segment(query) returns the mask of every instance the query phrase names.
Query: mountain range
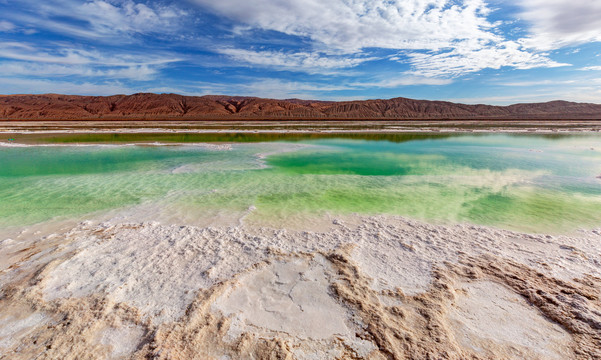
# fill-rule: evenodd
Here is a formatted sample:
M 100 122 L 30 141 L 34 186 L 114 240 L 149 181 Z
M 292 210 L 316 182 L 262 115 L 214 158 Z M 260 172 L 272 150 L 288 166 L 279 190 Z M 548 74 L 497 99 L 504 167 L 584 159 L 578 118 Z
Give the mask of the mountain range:
M 326 101 L 291 99 L 282 100 L 261 98 L 213 95 L 201 96 L 188 96 L 169 94 L 138 93 L 131 95 L 93 96 L 83 96 L 52 94 L 36 95 L 0 95 L 0 120 L 172 120 L 176 119 L 189 120 L 259 120 L 264 119 L 367 120 L 408 120 L 433 119 L 476 120 L 547 119 L 551 120 L 588 119 L 601 119 L 601 104 L 554 101 L 542 103 L 524 103 L 505 106 L 481 105 L 471 105 L 441 101 L 416 100 L 407 98 L 396 98 L 384 100 L 341 101 Z

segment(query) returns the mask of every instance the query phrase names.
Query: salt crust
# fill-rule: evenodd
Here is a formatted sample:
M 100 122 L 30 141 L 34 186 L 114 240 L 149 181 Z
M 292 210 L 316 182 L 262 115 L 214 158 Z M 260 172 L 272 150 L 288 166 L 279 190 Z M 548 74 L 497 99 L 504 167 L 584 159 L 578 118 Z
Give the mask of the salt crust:
M 111 347 L 110 359 L 120 359 L 134 352 L 140 343 L 144 334 L 144 329 L 135 325 L 127 325 L 116 328 L 114 327 L 109 327 L 103 330 L 101 334 L 100 343 Z
M 526 265 L 561 279 L 570 280 L 587 274 L 601 276 L 601 251 L 598 246 L 599 236 L 593 232 L 583 232 L 581 237 L 531 235 L 469 225 L 444 226 L 427 224 L 402 218 L 382 217 L 362 218 L 362 223 L 355 228 L 346 227 L 343 220 L 338 221 L 335 229 L 325 233 L 264 229 L 248 230 L 243 227 L 215 228 L 198 228 L 190 226 L 165 226 L 157 223 L 81 225 L 66 236 L 76 239 L 62 251 L 75 250 L 77 254 L 58 265 L 46 280 L 44 286 L 45 299 L 50 300 L 63 297 L 80 297 L 95 293 L 104 293 L 117 302 L 125 302 L 138 308 L 156 323 L 175 320 L 181 316 L 199 289 L 206 289 L 278 254 L 327 252 L 348 244 L 355 246 L 352 256 L 362 271 L 374 280 L 373 286 L 378 289 L 400 289 L 408 294 L 416 294 L 427 290 L 431 280 L 430 267 L 447 262 L 456 262 L 459 254 L 479 255 L 484 254 L 498 255 Z
M 202 291 L 211 291 L 223 283 L 229 284 L 210 305 L 213 312 L 229 319 L 226 341 L 236 341 L 238 335 L 252 333 L 261 337 L 288 341 L 296 359 L 307 359 L 339 356 L 349 349 L 358 357 L 367 356 L 374 347 L 372 342 L 356 337 L 362 330 L 362 322 L 348 305 L 332 294 L 332 289 L 340 279 L 332 268 L 331 258 L 320 255 L 344 249 L 384 307 L 403 308 L 404 297 L 390 295 L 399 292 L 408 296 L 432 292 L 436 271 L 467 257 L 494 256 L 521 264 L 566 281 L 590 275 L 599 277 L 601 267 L 600 230 L 583 231 L 575 236 L 533 235 L 470 225 L 433 225 L 398 217 L 352 217 L 334 219 L 331 231 L 322 232 L 261 228 L 250 228 L 245 225 L 218 228 L 168 225 L 158 223 L 84 222 L 65 233 L 48 235 L 29 244 L 17 237 L 0 245 L 12 260 L 13 252 L 26 247 L 35 253 L 14 264 L 0 275 L 1 287 L 42 264 L 50 264 L 40 277 L 32 291 L 41 294 L 47 303 L 91 296 L 105 298 L 111 303 L 122 303 L 137 309 L 149 327 L 165 326 L 181 318 Z M 552 358 L 565 351 L 568 335 L 546 320 L 510 290 L 493 282 L 460 284 L 454 308 L 448 315 L 452 330 L 460 343 L 476 352 L 486 348 L 509 346 L 502 352 L 510 354 L 512 346 L 526 349 L 518 354 L 532 353 L 534 357 Z M 126 357 L 137 349 L 145 331 L 137 325 L 102 328 L 97 338 L 113 358 Z M 0 347 L 12 349 L 19 340 L 45 326 L 48 320 L 44 312 L 18 318 L 13 311 L 3 311 L 4 324 L 0 325 Z M 494 329 L 486 328 L 495 319 L 499 320 Z M 518 317 L 508 325 L 503 319 L 513 319 L 512 312 Z M 540 339 L 543 335 L 550 336 L 548 343 Z
M 233 341 L 246 332 L 269 338 L 282 337 L 294 342 L 302 341 L 302 346 L 297 348 L 296 357 L 300 359 L 312 359 L 311 349 L 322 356 L 327 349 L 336 350 L 330 345 L 322 349 L 329 338 L 341 339 L 358 354 L 365 356 L 375 349 L 372 343 L 356 337 L 356 325 L 352 323 L 347 309 L 335 301 L 329 293 L 329 287 L 335 276 L 328 261 L 321 254 L 310 259 L 298 258 L 275 262 L 261 269 L 245 274 L 237 279 L 237 285 L 224 292 L 211 306 L 232 319 L 228 334 L 229 341 Z
M 24 318 L 18 318 L 15 316 L 10 316 L 2 318 L 2 324 L 0 327 L 0 350 L 3 348 L 9 348 L 16 344 L 30 332 L 37 327 L 47 323 L 49 320 L 43 313 L 34 313 Z
M 569 349 L 570 336 L 558 325 L 549 321 L 542 316 L 537 309 L 527 303 L 519 296 L 506 287 L 491 281 L 477 281 L 463 284 L 460 289 L 465 295 L 458 297 L 455 305 L 449 313 L 450 320 L 455 324 L 452 328 L 456 337 L 463 345 L 473 349 L 482 354 L 494 357 L 494 353 L 490 352 L 491 347 L 501 347 L 504 354 L 511 354 L 514 348 L 527 349 L 533 358 L 562 360 L 570 356 L 561 350 Z M 514 359 L 519 359 L 523 354 L 515 353 Z M 496 346 L 490 346 L 492 341 Z

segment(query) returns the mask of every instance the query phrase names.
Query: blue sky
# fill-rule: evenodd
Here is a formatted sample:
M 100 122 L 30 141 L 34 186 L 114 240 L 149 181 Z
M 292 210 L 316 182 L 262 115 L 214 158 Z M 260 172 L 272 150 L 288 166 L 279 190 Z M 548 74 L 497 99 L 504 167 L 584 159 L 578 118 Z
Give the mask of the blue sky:
M 220 94 L 268 97 L 337 100 L 403 97 L 471 103 L 505 104 L 559 99 L 601 103 L 601 1 L 595 0 L 205 0 L 154 1 L 134 0 L 0 0 L 0 94 L 33 93 L 60 93 L 90 95 L 128 94 L 139 92 L 177 93 L 191 95 Z

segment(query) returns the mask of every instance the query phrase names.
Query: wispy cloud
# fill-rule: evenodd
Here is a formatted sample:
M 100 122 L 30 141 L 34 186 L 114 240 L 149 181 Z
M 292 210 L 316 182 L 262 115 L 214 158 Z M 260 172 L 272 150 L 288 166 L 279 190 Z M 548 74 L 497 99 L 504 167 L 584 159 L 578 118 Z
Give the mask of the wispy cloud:
M 12 31 L 16 29 L 16 26 L 12 23 L 7 21 L 1 20 L 0 21 L 0 32 L 8 32 Z
M 529 36 L 520 41 L 527 47 L 542 50 L 551 50 L 570 45 L 601 41 L 601 1 L 587 0 L 520 0 L 515 3 L 523 9 L 520 16 L 531 25 Z
M 539 86 L 562 85 L 570 85 L 577 84 L 583 82 L 580 80 L 536 80 L 532 81 L 525 81 L 509 82 L 505 82 L 499 83 L 499 85 L 511 87 L 528 87 Z
M 83 2 L 74 0 L 47 0 L 43 2 L 31 0 L 20 0 L 21 6 L 26 7 L 30 11 L 11 14 L 15 19 L 28 25 L 68 35 L 99 40 L 113 41 L 117 40 L 126 41 L 131 36 L 137 34 L 172 34 L 180 30 L 187 15 L 185 11 L 174 5 L 167 5 L 160 3 L 137 2 L 130 0 L 110 1 L 96 0 Z
M 114 79 L 123 78 L 135 80 L 149 80 L 154 78 L 162 68 L 171 63 L 181 61 L 181 59 L 164 55 L 157 54 L 150 56 L 141 54 L 123 53 L 110 53 L 78 48 L 61 47 L 57 49 L 38 49 L 34 45 L 26 43 L 0 42 L 0 59 L 8 59 L 13 61 L 0 62 L 0 72 L 5 76 L 36 76 L 41 77 L 74 76 L 93 77 Z
M 283 70 L 312 73 L 315 74 L 333 74 L 335 69 L 342 69 L 351 68 L 368 61 L 377 59 L 373 57 L 364 57 L 332 56 L 317 52 L 293 52 L 271 51 L 259 51 L 231 48 L 223 48 L 216 51 L 222 54 L 226 55 L 238 62 L 251 65 L 273 68 L 279 70 Z
M 101 83 L 93 82 L 73 82 L 56 80 L 34 79 L 28 79 L 4 77 L 0 77 L 0 93 L 5 94 L 32 93 L 57 93 L 81 95 L 101 95 L 130 94 L 136 92 L 135 90 L 126 86 L 119 82 L 105 82 Z
M 334 100 L 362 99 L 367 97 L 359 93 L 363 90 L 370 88 L 395 88 L 401 86 L 424 85 L 440 85 L 449 84 L 452 80 L 446 80 L 427 78 L 420 78 L 410 75 L 401 77 L 368 82 L 329 83 L 305 81 L 292 81 L 273 78 L 268 78 L 254 79 L 250 81 L 242 81 L 233 85 L 227 85 L 216 83 L 198 83 L 190 87 L 197 90 L 183 90 L 187 93 L 214 94 L 224 93 L 229 94 L 265 97 L 278 99 L 291 98 Z M 352 92 L 357 95 L 340 95 L 339 92 Z
M 194 84 L 189 84 L 185 91 L 188 93 L 207 94 L 225 94 L 247 96 L 252 96 L 281 99 L 290 98 L 317 99 L 325 99 L 331 97 L 330 92 L 335 92 L 356 89 L 352 86 L 303 81 L 291 81 L 274 78 L 260 78 L 234 84 L 228 84 L 205 82 L 201 82 Z
M 0 58 L 45 63 L 66 64 L 73 65 L 94 64 L 108 66 L 126 66 L 159 65 L 181 61 L 182 57 L 161 55 L 160 53 L 149 55 L 132 52 L 121 53 L 117 52 L 104 52 L 77 47 L 71 47 L 66 44 L 59 46 L 44 48 L 37 47 L 36 45 L 22 42 L 0 42 Z
M 314 48 L 327 52 L 335 52 L 351 54 L 367 53 L 373 48 L 404 50 L 408 55 L 390 59 L 412 65 L 418 76 L 453 77 L 487 68 L 513 67 L 519 69 L 528 69 L 536 67 L 552 67 L 564 65 L 549 59 L 547 55 L 531 51 L 519 42 L 505 38 L 498 29 L 501 23 L 488 20 L 491 10 L 484 0 L 465 0 L 461 1 L 443 0 L 416 0 L 412 1 L 384 0 L 345 1 L 341 0 L 323 1 L 313 0 L 298 2 L 271 0 L 261 0 L 250 3 L 242 0 L 193 0 L 197 3 L 210 10 L 246 25 L 248 29 L 268 30 L 310 39 Z M 348 66 L 344 59 L 338 59 L 331 64 Z M 269 56 L 276 63 L 271 65 L 280 67 L 281 58 Z M 346 62 L 353 64 L 359 59 L 347 57 Z M 267 65 L 269 60 L 261 59 L 259 53 L 255 62 L 263 61 Z M 368 55 L 363 61 L 370 60 Z
M 396 88 L 402 86 L 427 85 L 447 85 L 453 82 L 451 79 L 446 79 L 418 76 L 411 74 L 402 74 L 399 76 L 395 76 L 380 80 L 375 81 L 353 82 L 349 84 L 357 88 Z
M 439 49 L 451 46 L 458 39 L 498 40 L 498 36 L 489 30 L 495 25 L 486 20 L 486 16 L 490 11 L 482 0 L 447 1 L 417 0 L 412 1 L 384 0 L 345 1 L 341 0 L 321 1 L 317 0 L 297 1 L 259 0 L 251 2 L 240 0 L 192 0 L 204 7 L 252 28 L 276 31 L 290 35 L 306 37 L 330 48 L 351 52 L 366 48 L 411 49 Z
M 128 79 L 140 81 L 146 81 L 154 79 L 159 72 L 159 68 L 146 65 L 135 65 L 124 67 L 115 68 L 97 67 L 81 65 L 64 65 L 40 63 L 20 62 L 6 62 L 0 64 L 0 73 L 14 77 L 18 76 L 51 77 L 62 77 L 71 76 L 92 77 L 106 79 Z
M 557 100 L 562 100 L 580 102 L 597 103 L 601 103 L 601 88 L 595 87 L 580 87 L 572 89 L 568 92 L 564 90 L 557 90 L 553 89 L 534 93 L 530 92 L 514 92 L 510 95 L 488 96 L 463 97 L 448 98 L 444 100 L 469 104 L 486 104 L 507 105 L 519 103 L 538 102 L 543 102 Z
M 412 52 L 407 54 L 413 67 L 415 74 L 423 76 L 436 77 L 445 76 L 455 77 L 479 71 L 486 68 L 495 69 L 499 69 L 503 67 L 512 67 L 517 69 L 548 68 L 566 66 L 570 66 L 570 64 L 556 62 L 543 55 L 524 51 L 517 43 L 510 41 L 506 41 L 501 43 L 492 45 L 476 46 L 467 44 L 462 48 L 458 47 L 450 51 L 435 53 L 428 53 Z
M 557 86 L 562 86 L 563 90 L 567 90 L 572 88 L 583 87 L 597 86 L 601 85 L 601 78 L 581 77 L 576 78 L 572 78 L 567 80 L 555 79 L 557 80 L 539 80 L 527 81 L 507 82 L 503 82 L 499 83 L 499 85 L 515 87 L 521 87 L 538 86 L 542 88 L 549 88 Z

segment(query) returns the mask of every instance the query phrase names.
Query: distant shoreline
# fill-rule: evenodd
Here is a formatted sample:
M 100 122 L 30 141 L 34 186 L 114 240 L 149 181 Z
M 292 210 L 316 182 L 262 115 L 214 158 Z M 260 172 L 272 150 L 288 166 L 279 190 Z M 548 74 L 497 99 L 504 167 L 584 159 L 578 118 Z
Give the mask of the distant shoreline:
M 565 136 L 572 134 L 594 134 L 601 133 L 601 121 L 579 121 L 570 123 L 554 121 L 522 121 L 488 122 L 454 121 L 393 122 L 371 121 L 366 122 L 346 121 L 322 123 L 296 121 L 292 122 L 278 121 L 259 122 L 253 121 L 237 122 L 176 122 L 172 121 L 158 122 L 151 121 L 121 122 L 92 121 L 78 122 L 37 121 L 23 122 L 0 122 L 0 146 L 47 144 L 104 144 L 108 143 L 123 144 L 167 144 L 214 143 L 280 141 L 292 141 L 336 137 L 366 140 L 377 138 L 381 140 L 398 141 L 406 141 L 405 137 L 424 136 L 448 136 L 464 134 L 532 134 Z
M 463 130 L 509 130 L 518 129 L 541 130 L 561 130 L 569 129 L 577 131 L 584 130 L 601 131 L 601 120 L 533 120 L 527 119 L 483 121 L 471 120 L 401 120 L 397 121 L 385 120 L 352 120 L 330 119 L 325 121 L 308 120 L 239 120 L 213 121 L 207 120 L 197 121 L 165 119 L 161 120 L 16 120 L 5 121 L 0 119 L 0 132 L 21 131 L 34 131 L 39 133 L 64 129 L 92 132 L 101 132 L 106 130 L 117 131 L 130 131 L 147 129 L 186 132 L 212 131 L 216 129 L 231 131 L 263 131 L 278 129 L 290 131 L 317 132 L 328 131 L 334 129 L 346 132 L 357 131 L 407 131 L 422 130 L 426 131 Z

